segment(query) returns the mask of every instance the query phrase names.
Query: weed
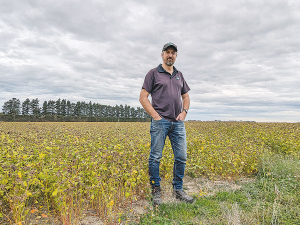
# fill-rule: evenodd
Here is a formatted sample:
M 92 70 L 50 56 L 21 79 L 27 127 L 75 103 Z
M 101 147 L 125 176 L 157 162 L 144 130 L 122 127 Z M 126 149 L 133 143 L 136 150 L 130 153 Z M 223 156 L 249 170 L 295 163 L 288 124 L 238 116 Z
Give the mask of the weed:
M 258 169 L 258 173 L 254 182 L 245 184 L 240 189 L 233 191 L 224 191 L 218 192 L 213 196 L 203 196 L 197 199 L 196 204 L 164 204 L 155 212 L 150 212 L 142 217 L 141 224 L 153 224 L 154 221 L 165 222 L 165 224 L 300 224 L 300 179 L 299 175 L 300 163 L 296 158 L 279 155 L 275 155 L 268 158 L 262 159 L 263 163 Z M 169 222 L 164 218 L 170 218 Z

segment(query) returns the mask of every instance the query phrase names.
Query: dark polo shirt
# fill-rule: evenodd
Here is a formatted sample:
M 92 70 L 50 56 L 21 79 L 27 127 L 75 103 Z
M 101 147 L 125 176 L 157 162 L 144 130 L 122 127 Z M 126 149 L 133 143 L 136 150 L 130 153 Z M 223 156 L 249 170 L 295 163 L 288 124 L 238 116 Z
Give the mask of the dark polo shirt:
M 181 113 L 182 109 L 182 101 L 181 96 L 189 91 L 190 89 L 185 80 L 181 72 L 174 67 L 174 71 L 172 75 L 166 71 L 161 64 L 159 66 L 149 71 L 146 76 L 142 88 L 146 90 L 147 92 L 151 94 L 152 100 L 152 105 L 159 115 L 166 120 L 176 122 L 176 117 Z

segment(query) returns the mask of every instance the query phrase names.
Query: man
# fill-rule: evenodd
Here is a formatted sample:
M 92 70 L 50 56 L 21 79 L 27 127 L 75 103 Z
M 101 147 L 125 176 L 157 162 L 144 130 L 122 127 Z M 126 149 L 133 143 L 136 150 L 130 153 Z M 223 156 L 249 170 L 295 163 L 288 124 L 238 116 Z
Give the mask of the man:
M 186 148 L 187 150 L 186 135 L 184 121 L 189 109 L 190 101 L 188 93 L 190 89 L 183 77 L 182 73 L 173 66 L 177 56 L 177 46 L 172 43 L 166 43 L 163 48 L 161 54 L 162 60 L 162 64 L 155 68 L 149 71 L 145 78 L 140 95 L 140 101 L 144 109 L 152 118 L 150 129 L 151 139 L 151 149 L 149 159 L 149 168 L 150 182 L 152 189 L 152 201 L 155 206 L 161 204 L 161 192 L 160 183 L 161 179 L 159 175 L 159 167 L 165 142 L 166 136 L 169 137 L 172 147 L 174 155 L 173 178 L 173 194 L 176 198 L 188 203 L 192 203 L 194 199 L 186 194 L 182 188 L 183 180 L 185 169 L 187 155 Z M 152 105 L 148 98 L 149 94 L 151 94 L 152 100 Z

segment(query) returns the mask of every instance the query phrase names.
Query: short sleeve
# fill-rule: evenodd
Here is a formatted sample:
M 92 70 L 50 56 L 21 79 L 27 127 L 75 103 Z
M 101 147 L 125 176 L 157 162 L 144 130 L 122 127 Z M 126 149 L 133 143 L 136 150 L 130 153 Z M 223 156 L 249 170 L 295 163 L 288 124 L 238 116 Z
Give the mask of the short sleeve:
M 151 93 L 153 88 L 154 76 L 153 70 L 150 70 L 145 77 L 144 83 L 143 84 L 142 89 L 144 89 L 149 93 Z
M 186 94 L 190 89 L 184 78 L 182 76 L 183 80 L 183 86 L 181 91 L 181 95 Z

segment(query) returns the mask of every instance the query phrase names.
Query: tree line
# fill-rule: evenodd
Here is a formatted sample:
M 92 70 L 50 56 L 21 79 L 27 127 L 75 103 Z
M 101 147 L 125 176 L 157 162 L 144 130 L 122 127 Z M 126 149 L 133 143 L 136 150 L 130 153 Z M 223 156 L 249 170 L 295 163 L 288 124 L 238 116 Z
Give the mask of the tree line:
M 120 118 L 122 122 L 127 120 L 123 119 L 128 119 L 127 121 L 143 121 L 143 119 L 149 119 L 150 117 L 142 107 L 133 108 L 128 105 L 119 105 L 113 106 L 96 103 L 81 101 L 74 103 L 70 102 L 69 100 L 63 99 L 44 101 L 41 107 L 39 105 L 39 98 L 29 100 L 29 98 L 22 102 L 16 98 L 12 98 L 4 103 L 2 109 L 3 116 L 6 115 L 13 115 L 10 120 L 15 120 L 15 118 L 19 118 L 18 120 L 23 117 L 29 118 L 64 118 L 68 117 L 77 118 L 76 121 L 78 121 L 78 118 L 94 118 L 93 121 L 106 121 L 102 118 L 111 118 L 107 121 L 119 121 Z M 99 120 L 100 117 L 103 120 Z

